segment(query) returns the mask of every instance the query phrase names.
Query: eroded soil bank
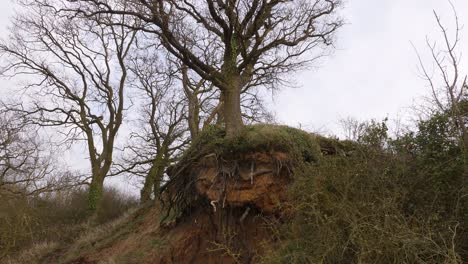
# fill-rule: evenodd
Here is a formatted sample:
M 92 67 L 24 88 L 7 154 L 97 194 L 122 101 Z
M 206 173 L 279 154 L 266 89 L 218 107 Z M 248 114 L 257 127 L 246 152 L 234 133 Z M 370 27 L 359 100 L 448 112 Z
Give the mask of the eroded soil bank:
M 139 214 L 107 238 L 103 238 L 84 250 L 83 254 L 67 263 L 113 263 L 159 263 L 256 263 L 265 251 L 271 249 L 271 245 L 275 243 L 275 223 L 280 222 L 285 213 L 284 206 L 287 199 L 287 186 L 292 180 L 291 161 L 286 153 L 279 152 L 242 154 L 235 159 L 224 159 L 215 155 L 207 155 L 196 161 L 178 174 L 195 179 L 186 190 L 192 198 L 191 203 L 176 215 L 160 224 L 160 220 L 165 217 L 156 205 Z M 167 197 L 180 197 L 181 188 L 167 190 Z

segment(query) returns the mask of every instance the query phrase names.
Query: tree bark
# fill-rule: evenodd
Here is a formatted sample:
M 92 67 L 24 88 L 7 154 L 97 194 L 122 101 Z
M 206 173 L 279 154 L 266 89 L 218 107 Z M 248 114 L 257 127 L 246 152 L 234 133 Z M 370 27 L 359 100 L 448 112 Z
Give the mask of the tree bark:
M 196 91 L 191 90 L 189 81 L 188 72 L 188 68 L 185 64 L 182 67 L 182 83 L 185 95 L 188 101 L 188 123 L 191 136 L 192 140 L 196 138 L 199 133 L 200 117 L 200 103 L 198 99 Z
M 151 201 L 151 195 L 155 180 L 156 176 L 156 167 L 153 166 L 148 173 L 145 180 L 143 188 L 141 189 L 140 196 L 140 203 L 143 204 L 147 203 L 147 202 Z
M 164 170 L 166 166 L 162 165 L 161 164 L 158 168 L 156 176 L 156 179 L 153 186 L 153 190 L 154 196 L 156 201 L 158 201 L 160 197 L 161 187 L 161 183 L 163 179 L 164 174 Z
M 188 103 L 189 107 L 188 112 L 188 123 L 191 136 L 192 140 L 196 138 L 198 136 L 199 132 L 199 127 L 200 123 L 199 118 L 200 114 L 199 105 L 199 101 L 196 95 L 190 95 L 188 99 Z
M 162 178 L 164 174 L 165 165 L 166 161 L 164 159 L 161 155 L 157 155 L 155 160 L 145 180 L 145 182 L 141 192 L 140 202 L 143 204 L 148 202 L 152 200 L 151 195 L 153 192 L 156 200 L 158 199 L 160 186 Z
M 88 199 L 88 207 L 90 219 L 95 219 L 100 208 L 103 195 L 103 191 L 104 187 L 103 188 L 104 178 L 106 177 L 99 175 L 93 175 L 91 183 L 89 188 Z
M 241 110 L 241 98 L 240 94 L 241 90 L 240 76 L 238 76 L 229 78 L 227 87 L 221 90 L 221 97 L 223 104 L 223 115 L 226 128 L 226 138 L 234 138 L 239 136 L 242 131 L 243 125 L 242 115 Z

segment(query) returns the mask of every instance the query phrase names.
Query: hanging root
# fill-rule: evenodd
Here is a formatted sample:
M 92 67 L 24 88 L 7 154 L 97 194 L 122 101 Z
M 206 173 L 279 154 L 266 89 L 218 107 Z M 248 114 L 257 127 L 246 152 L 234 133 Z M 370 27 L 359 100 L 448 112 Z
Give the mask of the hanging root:
M 277 177 L 280 173 L 283 166 L 282 161 L 278 159 L 275 158 L 276 168 L 275 174 Z
M 250 176 L 251 184 L 253 185 L 254 168 L 254 163 L 252 160 L 251 165 L 250 172 Z
M 211 201 L 210 203 L 213 208 L 213 210 L 216 214 L 217 209 L 216 206 L 216 203 L 220 200 L 213 200 L 215 201 Z
M 240 219 L 240 223 L 244 223 L 243 222 L 247 216 L 250 210 L 250 206 L 249 208 L 248 206 L 242 215 Z

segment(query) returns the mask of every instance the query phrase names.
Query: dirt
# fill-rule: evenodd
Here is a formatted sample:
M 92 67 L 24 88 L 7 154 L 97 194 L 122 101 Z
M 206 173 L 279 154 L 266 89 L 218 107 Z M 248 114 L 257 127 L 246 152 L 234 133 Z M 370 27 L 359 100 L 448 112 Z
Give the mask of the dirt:
M 214 156 L 205 157 L 199 164 L 201 168 L 199 174 L 196 186 L 199 193 L 207 198 L 211 203 L 214 210 L 226 206 L 241 207 L 249 205 L 254 206 L 265 213 L 274 213 L 280 204 L 286 200 L 286 187 L 290 178 L 289 176 L 290 172 L 287 166 L 288 160 L 287 155 L 283 153 L 265 154 L 267 153 L 256 153 L 243 156 L 241 159 L 235 162 L 231 161 L 220 161 Z M 224 163 L 220 167 L 219 163 Z
M 112 233 L 105 243 L 97 243 L 96 247 L 80 254 L 80 257 L 69 263 L 79 264 L 110 263 L 190 263 L 198 264 L 231 263 L 257 263 L 262 255 L 276 241 L 271 223 L 279 221 L 281 213 L 281 204 L 287 200 L 287 186 L 291 179 L 291 172 L 288 166 L 288 156 L 283 153 L 255 153 L 246 155 L 234 161 L 222 160 L 213 156 L 206 156 L 188 169 L 197 174 L 196 190 L 201 198 L 187 213 L 169 225 L 160 225 L 161 211 L 155 207 L 135 217 L 131 227 L 121 227 L 127 230 L 119 235 Z

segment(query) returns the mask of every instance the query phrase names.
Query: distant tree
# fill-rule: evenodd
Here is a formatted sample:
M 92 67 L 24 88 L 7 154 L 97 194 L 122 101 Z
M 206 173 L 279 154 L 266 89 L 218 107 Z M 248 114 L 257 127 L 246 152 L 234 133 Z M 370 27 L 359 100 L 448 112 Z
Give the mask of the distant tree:
M 0 42 L 0 53 L 6 63 L 1 70 L 6 76 L 26 76 L 23 93 L 30 96 L 21 105 L 9 105 L 9 110 L 28 118 L 34 124 L 47 127 L 59 127 L 68 142 L 84 141 L 87 147 L 91 169 L 89 187 L 89 206 L 91 214 L 97 212 L 102 196 L 104 181 L 113 162 L 114 145 L 123 120 L 126 108 L 127 72 L 127 58 L 136 37 L 136 31 L 120 26 L 105 26 L 101 21 L 105 21 L 111 24 L 132 23 L 126 18 L 116 15 L 103 15 L 90 19 L 70 18 L 56 16 L 54 7 L 31 3 L 24 5 L 24 13 L 17 15 L 13 22 L 11 34 L 6 41 Z
M 215 106 L 212 101 L 219 97 L 214 89 L 213 85 L 201 78 L 194 78 L 194 75 L 198 77 L 196 74 L 191 74 L 187 66 L 182 64 L 180 65 L 181 77 L 181 82 L 184 94 L 187 100 L 188 111 L 187 112 L 187 120 L 191 138 L 194 139 L 199 135 L 201 129 L 215 120 L 216 116 L 220 119 L 221 118 L 220 111 L 220 101 Z M 203 113 L 207 114 L 204 119 Z
M 132 130 L 131 139 L 125 147 L 126 153 L 121 164 L 118 173 L 127 172 L 144 178 L 140 199 L 142 203 L 150 201 L 152 196 L 158 198 L 159 190 L 163 180 L 166 168 L 172 163 L 190 141 L 187 114 L 187 101 L 182 91 L 174 86 L 174 75 L 177 74 L 170 63 L 161 61 L 156 52 L 151 54 L 146 50 L 140 50 L 141 54 L 133 59 L 131 70 L 135 78 L 132 85 L 136 87 L 141 96 L 139 102 L 141 106 L 139 110 L 138 128 Z
M 90 17 L 98 17 L 105 14 L 118 14 L 141 21 L 139 29 L 157 35 L 165 48 L 172 54 L 204 79 L 210 82 L 220 90 L 224 120 L 228 137 L 236 137 L 243 127 L 241 108 L 241 92 L 256 86 L 277 87 L 284 82 L 286 74 L 305 66 L 310 62 L 324 55 L 324 47 L 333 45 L 335 33 L 344 24 L 336 14 L 342 0 L 301 0 L 295 1 L 273 0 L 188 0 L 146 1 L 142 0 L 126 1 L 96 0 L 61 0 L 57 8 L 64 14 L 74 14 Z M 34 0 L 43 4 L 49 4 L 47 0 Z M 131 28 L 135 28 L 134 24 L 123 23 Z M 213 50 L 217 51 L 213 57 Z
M 10 197 L 27 196 L 36 196 L 45 193 L 49 193 L 66 189 L 79 183 L 75 177 L 71 174 L 60 169 L 50 152 L 46 149 L 41 141 L 37 131 L 29 125 L 27 120 L 13 113 L 7 112 L 0 106 L 0 195 L 2 202 L 6 202 L 6 198 Z
M 426 37 L 426 44 L 432 60 L 433 70 L 424 61 L 417 49 L 415 48 L 418 59 L 422 77 L 426 80 L 431 90 L 431 98 L 433 109 L 437 112 L 448 114 L 450 116 L 451 122 L 458 134 L 459 144 L 462 148 L 467 149 L 468 145 L 468 133 L 467 129 L 468 123 L 468 110 L 467 106 L 468 96 L 468 83 L 467 81 L 468 75 L 461 72 L 460 66 L 461 52 L 459 49 L 461 29 L 457 12 L 455 6 L 448 0 L 453 12 L 454 26 L 452 35 L 449 29 L 444 26 L 440 17 L 436 11 L 433 11 L 434 17 L 443 39 L 442 46 Z
M 342 130 L 343 128 L 344 135 L 347 140 L 357 141 L 362 137 L 365 132 L 367 124 L 352 117 L 347 117 L 347 118 L 339 120 Z

